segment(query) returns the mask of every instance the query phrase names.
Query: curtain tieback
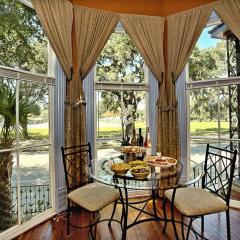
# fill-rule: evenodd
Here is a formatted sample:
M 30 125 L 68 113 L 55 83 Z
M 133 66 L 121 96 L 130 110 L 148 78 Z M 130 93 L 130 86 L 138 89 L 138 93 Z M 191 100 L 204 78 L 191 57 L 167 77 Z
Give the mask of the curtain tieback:
M 81 106 L 79 105 L 86 105 L 86 102 L 85 97 L 84 99 L 81 95 L 80 98 L 75 100 L 76 101 L 70 100 L 65 100 L 65 102 L 63 102 L 67 105 L 70 105 L 73 109 L 77 109 L 77 108 Z
M 175 103 L 170 105 L 171 106 L 160 106 L 158 105 L 159 110 L 162 112 L 172 111 L 175 110 L 178 104 L 177 100 Z

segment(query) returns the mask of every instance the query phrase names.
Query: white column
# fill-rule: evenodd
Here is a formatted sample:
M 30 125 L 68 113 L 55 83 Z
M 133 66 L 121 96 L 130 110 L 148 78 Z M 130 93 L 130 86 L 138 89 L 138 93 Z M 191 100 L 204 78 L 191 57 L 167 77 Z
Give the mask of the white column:
M 149 122 L 150 134 L 152 146 L 152 154 L 154 155 L 156 154 L 157 138 L 157 105 L 156 105 L 158 97 L 158 82 L 149 69 L 149 75 L 148 73 L 149 79 Z
M 189 166 L 188 165 L 188 150 L 187 152 L 188 146 L 188 137 L 187 139 L 188 133 L 188 123 L 187 98 L 187 94 L 185 85 L 188 74 L 188 70 L 187 72 L 188 67 L 186 66 L 183 70 L 178 79 L 176 83 L 176 92 L 178 104 L 178 111 L 179 131 L 179 140 L 180 146 L 179 144 L 180 150 L 180 160 L 183 165 L 183 169 L 182 180 L 187 180 Z
M 53 172 L 55 169 L 55 207 L 58 212 L 62 211 L 66 209 L 66 190 L 64 170 L 63 166 L 63 162 L 61 152 L 61 146 L 64 146 L 64 103 L 66 91 L 66 77 L 58 60 L 54 52 L 50 50 L 49 59 L 49 74 L 55 76 L 56 82 L 55 80 L 54 97 L 54 119 L 53 123 L 54 131 L 54 138 L 53 143 L 54 149 L 53 153 L 54 163 L 54 167 Z
M 94 68 L 93 68 L 86 77 L 83 82 L 83 87 L 85 95 L 86 103 L 86 128 L 87 138 L 87 142 L 90 142 L 92 151 L 92 156 L 94 159 L 96 154 L 95 143 L 95 119 L 96 119 L 95 108 L 94 87 Z

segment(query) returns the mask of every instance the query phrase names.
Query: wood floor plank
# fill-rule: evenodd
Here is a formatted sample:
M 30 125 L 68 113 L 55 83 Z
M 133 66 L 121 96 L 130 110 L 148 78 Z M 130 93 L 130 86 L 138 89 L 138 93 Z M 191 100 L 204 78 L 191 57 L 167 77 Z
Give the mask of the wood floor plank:
M 71 228 L 71 236 L 66 236 L 66 221 L 61 218 L 54 221 L 49 220 L 26 232 L 14 239 L 17 240 L 84 240 L 88 240 L 88 229 L 81 229 Z M 135 226 L 128 230 L 127 237 L 128 240 L 132 239 L 137 240 L 168 240 L 175 239 L 174 233 L 170 222 L 167 227 L 166 233 L 162 232 L 164 226 L 163 222 L 147 222 Z M 215 214 L 205 217 L 205 237 L 215 240 L 226 240 L 226 218 L 225 213 L 218 213 L 220 214 Z M 113 222 L 111 228 L 108 227 L 108 222 L 103 222 L 98 225 L 97 236 L 98 240 L 121 240 L 121 229 L 119 223 Z M 236 209 L 230 209 L 231 224 L 232 240 L 240 240 L 240 211 Z M 74 211 L 71 217 L 71 222 L 75 224 L 88 224 L 89 220 L 89 215 L 86 211 L 82 210 L 80 211 Z M 109 218 L 112 210 L 112 206 L 109 206 L 101 211 L 101 218 Z M 130 210 L 129 215 L 130 220 L 133 220 L 136 215 L 136 210 Z M 118 206 L 115 217 L 120 220 L 121 208 L 122 207 Z M 158 210 L 158 214 L 162 216 L 161 202 L 157 202 Z M 193 225 L 200 231 L 200 222 L 198 219 Z M 168 217 L 170 217 L 170 208 L 168 203 L 167 210 Z M 177 218 L 180 218 L 179 212 L 175 211 Z M 195 237 L 192 233 L 190 239 L 195 239 Z M 178 231 L 180 232 L 180 226 L 177 226 Z M 186 224 L 189 219 L 185 219 Z M 149 204 L 148 209 L 152 208 Z

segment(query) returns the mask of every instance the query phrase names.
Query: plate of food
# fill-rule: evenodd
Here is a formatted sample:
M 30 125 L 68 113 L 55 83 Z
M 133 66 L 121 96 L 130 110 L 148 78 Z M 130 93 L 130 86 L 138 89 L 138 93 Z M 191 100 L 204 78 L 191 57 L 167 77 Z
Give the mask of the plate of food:
M 168 167 L 172 166 L 177 164 L 177 160 L 173 158 L 169 157 L 161 156 L 163 157 L 157 156 L 148 156 L 144 158 L 144 162 L 145 161 L 147 162 L 149 166 Z
M 147 150 L 143 147 L 137 146 L 123 146 L 120 151 L 123 153 L 142 153 L 146 151 Z

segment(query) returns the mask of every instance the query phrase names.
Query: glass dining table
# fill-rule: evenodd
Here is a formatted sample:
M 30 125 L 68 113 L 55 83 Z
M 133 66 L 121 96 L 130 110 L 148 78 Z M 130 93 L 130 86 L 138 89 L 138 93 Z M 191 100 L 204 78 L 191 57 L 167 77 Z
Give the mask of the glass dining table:
M 163 209 L 163 217 L 158 216 L 156 203 L 158 198 L 163 196 L 165 190 L 172 188 L 178 184 L 182 171 L 182 166 L 177 160 L 177 164 L 165 166 L 157 165 L 149 165 L 150 173 L 145 179 L 137 179 L 133 177 L 130 171 L 123 175 L 114 174 L 114 173 L 111 169 L 112 164 L 124 163 L 123 159 L 116 157 L 111 157 L 107 159 L 103 158 L 95 159 L 91 161 L 91 168 L 90 173 L 95 182 L 113 186 L 119 190 L 120 196 L 118 204 L 121 204 L 122 208 L 121 219 L 117 222 L 120 222 L 122 230 L 122 240 L 126 239 L 128 229 L 138 224 L 149 221 L 163 221 L 166 225 L 169 220 L 166 217 L 166 212 L 164 207 Z M 129 208 L 136 210 L 138 214 L 134 219 L 129 220 Z M 117 203 L 115 203 L 111 219 L 113 218 Z

